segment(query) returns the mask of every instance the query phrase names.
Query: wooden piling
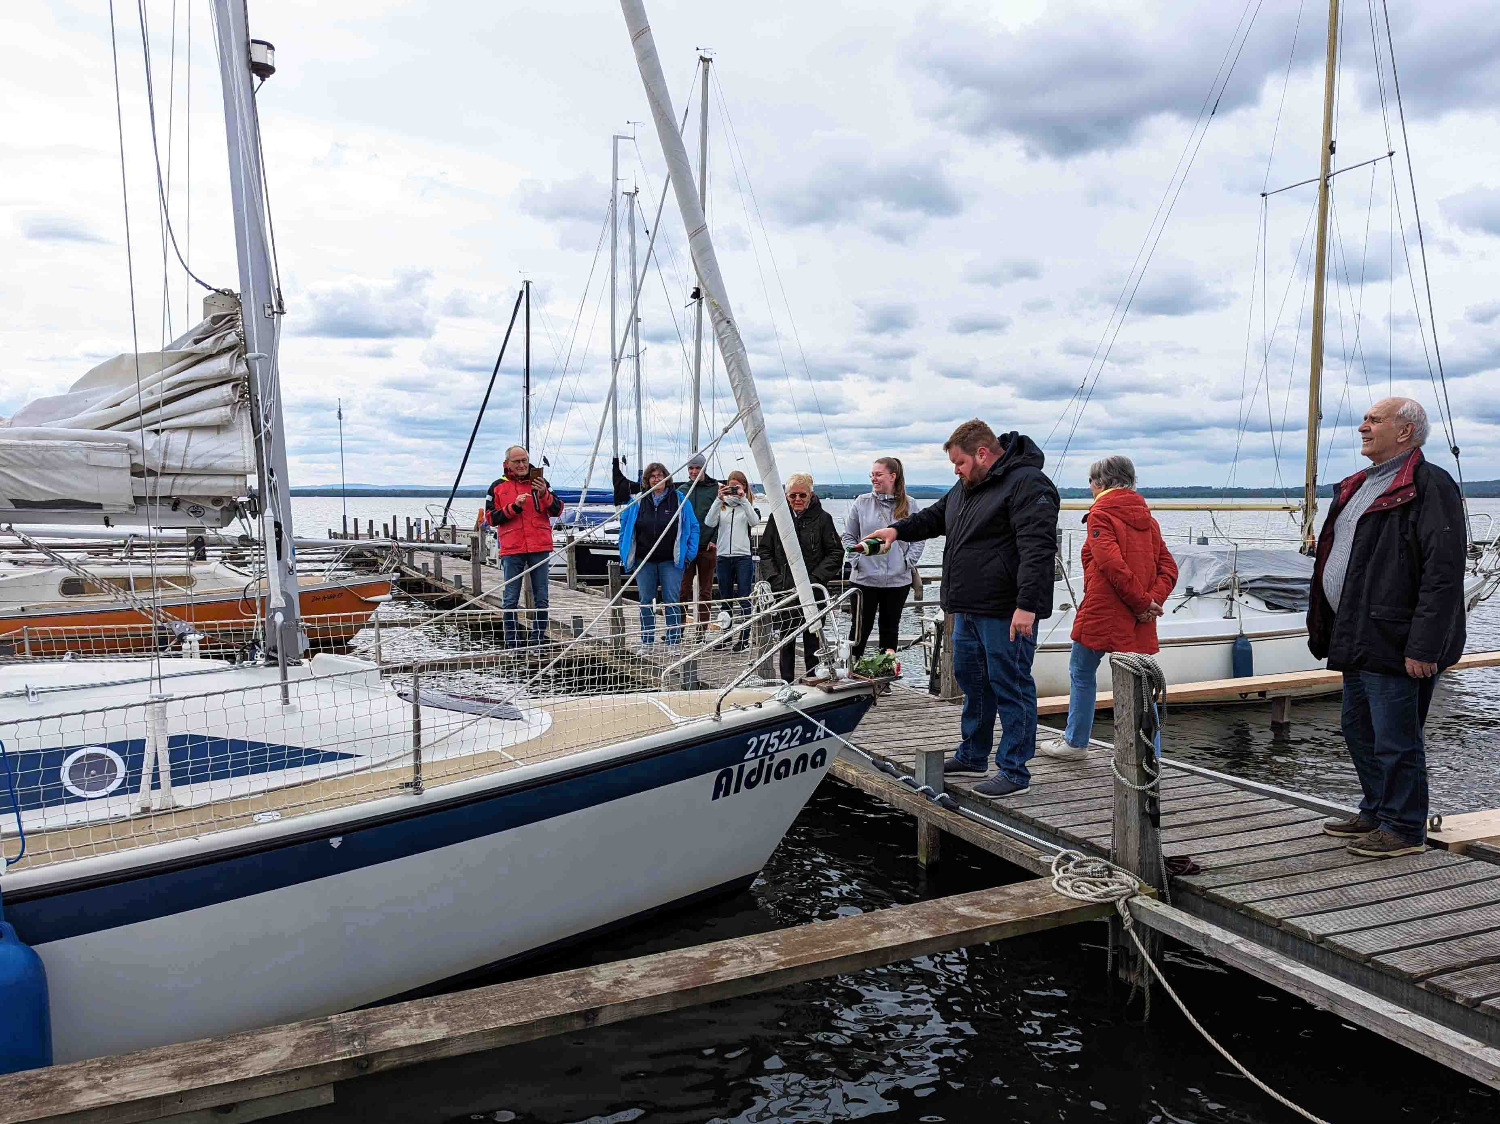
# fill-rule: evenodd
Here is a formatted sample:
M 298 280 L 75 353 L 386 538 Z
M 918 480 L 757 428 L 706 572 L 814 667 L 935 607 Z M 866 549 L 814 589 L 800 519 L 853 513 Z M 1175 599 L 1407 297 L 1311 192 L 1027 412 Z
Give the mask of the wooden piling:
M 1145 884 L 1160 890 L 1166 885 L 1161 848 L 1159 790 L 1153 783 L 1158 774 L 1154 746 L 1141 732 L 1140 721 L 1142 707 L 1151 705 L 1144 695 L 1144 682 L 1120 663 L 1112 660 L 1113 705 L 1113 768 L 1115 772 L 1111 848 L 1112 862 L 1136 875 Z M 1112 921 L 1112 935 L 1124 953 L 1119 962 L 1121 977 L 1134 986 L 1150 986 L 1149 971 L 1116 921 Z M 1143 930 L 1139 934 L 1153 960 L 1160 951 L 1160 936 Z
M 579 590 L 579 577 L 576 550 L 577 536 L 571 533 L 567 536 L 565 554 L 566 576 L 566 587 L 571 590 Z
M 1273 735 L 1283 736 L 1290 731 L 1291 721 L 1292 697 L 1287 695 L 1273 697 L 1271 701 L 1271 724 Z
M 958 686 L 954 672 L 954 614 L 945 611 L 944 615 L 940 657 L 940 685 L 938 697 L 946 701 L 952 701 L 963 697 L 962 689 Z
M 924 746 L 917 750 L 915 756 L 915 777 L 919 784 L 930 788 L 940 795 L 944 790 L 943 766 L 947 752 L 941 747 Z M 917 827 L 917 859 L 919 867 L 924 871 L 930 870 L 938 861 L 940 856 L 940 829 L 929 819 L 919 817 Z
M 473 592 L 476 596 L 482 593 L 483 585 L 482 579 L 484 552 L 484 539 L 482 533 L 476 531 L 470 535 L 470 545 L 471 577 Z
M 623 608 L 616 599 L 624 588 L 624 576 L 622 564 L 616 560 L 610 560 L 608 564 L 608 590 L 612 606 L 610 610 L 610 631 L 612 646 L 623 649 L 625 641 L 625 629 Z

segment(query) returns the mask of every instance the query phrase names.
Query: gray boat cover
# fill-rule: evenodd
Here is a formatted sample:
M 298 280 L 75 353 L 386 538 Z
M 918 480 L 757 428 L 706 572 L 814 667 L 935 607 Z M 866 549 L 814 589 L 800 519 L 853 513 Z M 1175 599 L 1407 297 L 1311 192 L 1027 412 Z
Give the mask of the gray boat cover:
M 1261 600 L 1271 609 L 1304 612 L 1308 609 L 1314 559 L 1291 548 L 1172 546 L 1171 551 L 1180 571 L 1172 596 L 1227 593 L 1237 584 L 1240 591 Z
M 247 478 L 256 471 L 248 405 L 248 374 L 236 310 L 212 314 L 158 353 L 121 354 L 93 368 L 62 394 L 40 398 L 23 406 L 9 419 L 0 418 L 0 509 L 24 509 L 29 515 L 46 509 L 123 513 L 143 504 L 202 503 L 213 497 L 218 507 L 247 491 Z

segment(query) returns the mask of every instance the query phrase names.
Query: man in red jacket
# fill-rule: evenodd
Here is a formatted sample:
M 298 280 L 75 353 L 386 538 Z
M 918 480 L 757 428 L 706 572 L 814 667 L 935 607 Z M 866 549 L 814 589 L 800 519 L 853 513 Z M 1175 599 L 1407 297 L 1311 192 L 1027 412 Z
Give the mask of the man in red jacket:
M 1095 501 L 1085 517 L 1087 532 L 1082 552 L 1084 596 L 1075 612 L 1070 663 L 1071 692 L 1065 737 L 1041 744 L 1037 752 L 1054 758 L 1075 759 L 1085 757 L 1095 716 L 1098 666 L 1107 652 L 1157 653 L 1156 620 L 1177 580 L 1178 570 L 1143 497 L 1135 490 L 1135 470 L 1129 458 L 1113 455 L 1091 465 L 1088 482 Z
M 552 518 L 561 515 L 564 506 L 540 476 L 533 477 L 527 449 L 514 445 L 506 451 L 505 474 L 490 486 L 486 502 L 486 518 L 497 530 L 504 582 L 502 598 L 505 645 L 513 647 L 520 640 L 517 616 L 522 587 L 521 575 L 529 570 L 534 606 L 529 644 L 537 645 L 545 642 L 548 620 L 549 594 L 549 561 L 553 544 Z

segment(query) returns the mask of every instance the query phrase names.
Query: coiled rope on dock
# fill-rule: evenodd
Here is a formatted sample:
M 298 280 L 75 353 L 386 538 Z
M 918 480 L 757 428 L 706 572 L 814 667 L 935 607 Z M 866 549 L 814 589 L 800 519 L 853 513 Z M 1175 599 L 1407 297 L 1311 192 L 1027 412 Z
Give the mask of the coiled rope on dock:
M 1253 1074 L 1198 1021 L 1164 975 L 1137 932 L 1129 903 L 1142 893 L 1143 883 L 1135 874 L 1103 858 L 1064 847 L 1016 827 L 959 805 L 950 794 L 938 791 L 866 751 L 796 705 L 802 695 L 789 685 L 774 697 L 814 725 L 820 735 L 834 739 L 874 769 L 889 776 L 940 807 L 980 823 L 1053 854 L 1050 883 L 1057 893 L 1077 901 L 1114 904 L 1121 926 L 1145 965 L 1193 1028 L 1241 1075 L 1273 1100 L 1313 1124 L 1330 1123 L 1290 1100 Z M 1153 704 L 1142 707 L 1151 717 L 1147 744 L 1153 748 L 1165 697 L 1165 679 L 1156 662 L 1145 656 L 1116 654 L 1111 657 L 1144 681 L 1143 699 Z M 1152 772 L 1152 780 L 1143 785 L 1132 784 L 1111 765 L 1117 783 L 1139 792 L 1154 789 L 1160 782 L 1160 767 Z

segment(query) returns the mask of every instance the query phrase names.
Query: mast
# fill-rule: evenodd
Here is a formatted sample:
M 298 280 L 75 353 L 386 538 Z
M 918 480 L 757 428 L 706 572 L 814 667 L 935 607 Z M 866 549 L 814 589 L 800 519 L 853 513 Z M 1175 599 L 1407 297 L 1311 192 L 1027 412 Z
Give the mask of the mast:
M 637 275 L 636 210 L 638 189 L 624 193 L 629 200 L 628 207 L 629 266 L 631 283 L 631 319 L 629 328 L 632 348 L 637 461 L 636 466 L 638 473 L 644 467 L 643 440 L 642 374 L 641 367 L 639 299 L 639 279 Z
M 1333 135 L 1338 53 L 1339 0 L 1329 0 L 1320 168 L 1318 191 L 1314 286 L 1302 535 L 1304 551 L 1310 551 L 1316 540 L 1317 482 L 1318 452 L 1324 355 L 1326 271 L 1329 215 L 1331 189 L 1330 172 L 1336 143 Z
M 609 211 L 611 251 L 610 258 L 610 337 L 611 359 L 611 392 L 607 407 L 610 412 L 612 444 L 612 454 L 616 459 L 619 455 L 618 409 L 617 396 L 613 395 L 614 381 L 617 375 L 620 358 L 618 343 L 617 315 L 618 225 L 618 145 L 621 140 L 632 139 L 615 133 L 612 137 L 612 170 L 610 190 L 611 196 Z
M 703 291 L 700 277 L 695 302 L 695 322 L 692 396 L 691 451 L 696 453 L 700 446 L 700 415 L 703 329 Z M 700 209 L 706 214 L 709 92 L 709 77 L 711 58 L 707 53 L 700 52 L 701 78 L 698 191 Z
M 768 496 L 806 621 L 812 622 L 818 609 L 765 427 L 765 420 L 745 348 L 733 316 L 694 181 L 687 150 L 678 132 L 669 93 L 642 0 L 621 0 L 621 5 L 671 181 L 688 237 L 692 257 L 743 425 L 745 436 Z
M 523 444 L 531 455 L 531 449 L 531 281 L 527 278 L 523 283 L 525 307 L 524 334 L 523 400 Z
M 306 643 L 300 629 L 296 561 L 277 355 L 282 304 L 273 282 L 267 227 L 258 115 L 252 86 L 251 51 L 244 0 L 212 0 L 213 20 L 221 71 L 240 288 L 241 316 L 249 378 L 252 427 L 258 462 L 259 503 L 268 582 L 266 641 L 269 653 L 282 663 L 299 659 Z

